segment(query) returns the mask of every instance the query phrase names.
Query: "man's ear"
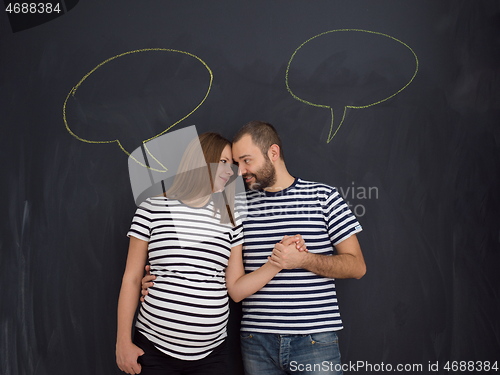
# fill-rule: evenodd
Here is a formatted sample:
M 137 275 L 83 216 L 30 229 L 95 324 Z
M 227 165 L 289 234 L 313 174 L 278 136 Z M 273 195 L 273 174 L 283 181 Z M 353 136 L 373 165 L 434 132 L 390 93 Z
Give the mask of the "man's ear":
M 269 148 L 268 152 L 268 156 L 271 161 L 273 162 L 277 161 L 280 157 L 281 152 L 280 147 L 276 144 L 272 144 Z

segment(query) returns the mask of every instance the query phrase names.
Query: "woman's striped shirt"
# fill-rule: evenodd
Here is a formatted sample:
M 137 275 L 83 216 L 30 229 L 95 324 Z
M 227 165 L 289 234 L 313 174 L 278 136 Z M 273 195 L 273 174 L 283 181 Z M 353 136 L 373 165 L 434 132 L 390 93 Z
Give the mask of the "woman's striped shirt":
M 262 266 L 270 255 L 274 246 L 285 235 L 302 234 L 310 253 L 330 255 L 334 253 L 334 246 L 363 229 L 335 188 L 319 183 L 296 179 L 292 186 L 282 191 L 274 193 L 259 191 L 252 191 L 247 194 L 247 216 L 243 222 L 244 234 L 243 256 L 246 273 L 251 272 Z M 306 334 L 337 330 L 343 328 L 338 305 L 334 279 L 320 276 L 304 269 L 297 269 L 280 271 L 265 287 L 243 301 L 242 331 L 281 334 Z
M 153 287 L 148 289 L 149 293 L 141 305 L 135 327 L 161 351 L 173 357 L 185 360 L 197 360 L 205 357 L 226 338 L 226 327 L 229 313 L 227 291 L 225 283 L 225 273 L 231 248 L 243 242 L 241 225 L 221 224 L 219 214 L 214 215 L 213 203 L 209 202 L 206 206 L 199 208 L 190 207 L 178 201 L 162 197 L 148 198 L 137 210 L 128 235 L 148 242 L 148 259 L 151 266 L 151 273 L 157 276 Z

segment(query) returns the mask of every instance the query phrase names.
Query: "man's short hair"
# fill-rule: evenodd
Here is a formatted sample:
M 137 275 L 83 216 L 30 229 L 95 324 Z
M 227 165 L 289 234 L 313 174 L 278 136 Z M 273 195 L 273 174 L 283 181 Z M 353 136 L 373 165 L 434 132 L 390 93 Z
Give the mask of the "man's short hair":
M 282 144 L 281 140 L 275 128 L 270 124 L 266 122 L 260 121 L 250 121 L 241 128 L 233 138 L 233 143 L 239 141 L 242 137 L 246 135 L 250 135 L 252 140 L 254 144 L 258 146 L 265 157 L 267 157 L 267 153 L 271 145 L 275 144 L 279 146 L 280 150 L 280 158 L 284 161 L 284 156 Z

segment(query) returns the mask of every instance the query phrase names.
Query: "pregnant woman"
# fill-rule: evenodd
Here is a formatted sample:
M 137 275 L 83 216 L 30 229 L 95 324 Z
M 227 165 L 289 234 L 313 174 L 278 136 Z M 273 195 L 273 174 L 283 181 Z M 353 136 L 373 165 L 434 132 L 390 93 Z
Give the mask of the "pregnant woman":
M 231 289 L 245 295 L 251 295 L 261 288 L 281 270 L 278 266 L 268 263 L 252 273 L 244 274 L 241 257 L 243 238 L 241 221 L 234 209 L 234 186 L 231 182 L 236 176 L 232 168 L 231 143 L 217 133 L 203 133 L 187 147 L 173 185 L 161 196 L 148 198 L 137 210 L 128 233 L 130 240 L 127 260 L 118 303 L 118 322 L 116 356 L 118 367 L 127 374 L 160 375 L 192 375 L 225 374 L 227 370 L 227 352 L 225 347 L 226 329 L 229 314 L 228 295 L 225 276 L 228 269 L 238 277 L 232 277 Z M 139 299 L 144 268 L 147 260 L 156 278 L 138 312 L 135 329 L 132 328 Z M 237 257 L 230 258 L 232 252 L 236 253 Z M 202 157 L 204 166 L 199 168 Z

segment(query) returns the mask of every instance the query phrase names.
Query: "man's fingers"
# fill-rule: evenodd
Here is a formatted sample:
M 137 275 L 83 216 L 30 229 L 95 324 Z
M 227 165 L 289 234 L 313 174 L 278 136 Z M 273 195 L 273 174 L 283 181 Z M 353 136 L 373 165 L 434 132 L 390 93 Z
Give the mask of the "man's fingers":
M 146 289 L 153 286 L 154 284 L 153 280 L 155 279 L 155 276 L 149 276 L 151 277 L 146 276 L 142 279 L 141 284 L 142 289 Z
M 300 251 L 307 251 L 307 247 L 304 241 L 297 243 L 297 249 Z
M 301 248 L 304 244 L 305 246 L 305 241 L 301 235 L 299 234 L 292 236 L 284 236 L 282 240 L 279 242 L 285 246 L 287 246 L 293 243 L 296 243 L 297 245 L 297 249 Z
M 308 251 L 307 248 L 304 238 L 299 234 L 298 234 L 293 237 L 295 244 L 296 242 L 296 247 L 299 251 L 303 251 L 307 252 Z

